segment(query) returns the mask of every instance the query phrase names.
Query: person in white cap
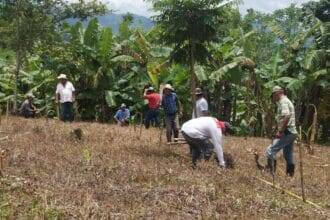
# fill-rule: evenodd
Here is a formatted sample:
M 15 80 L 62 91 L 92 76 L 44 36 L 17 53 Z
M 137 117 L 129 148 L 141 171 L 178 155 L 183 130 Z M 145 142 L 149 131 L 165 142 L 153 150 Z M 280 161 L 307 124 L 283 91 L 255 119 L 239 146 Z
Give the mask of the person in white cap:
M 159 107 L 160 109 L 161 96 L 157 93 L 153 87 L 152 87 L 145 88 L 145 89 L 143 97 L 148 100 L 148 110 L 145 117 L 145 126 L 147 130 L 150 126 L 150 124 L 154 124 L 154 126 L 159 127 L 160 123 L 160 112 Z
M 119 126 L 122 126 L 129 125 L 130 113 L 129 109 L 128 109 L 124 103 L 122 103 L 119 109 L 116 113 L 114 117 L 114 118 Z
M 266 151 L 267 161 L 267 169 L 271 172 L 275 172 L 276 168 L 276 155 L 279 151 L 283 149 L 283 155 L 287 163 L 286 170 L 287 175 L 292 177 L 294 174 L 295 167 L 293 153 L 293 147 L 297 132 L 295 124 L 295 111 L 294 106 L 292 103 L 284 93 L 284 91 L 280 86 L 275 86 L 272 91 L 272 99 L 276 102 L 277 106 L 276 118 L 277 128 L 277 132 L 274 140 L 272 144 L 268 147 Z
M 25 117 L 26 118 L 34 118 L 36 113 L 37 113 L 37 109 L 34 105 L 33 103 L 34 95 L 32 94 L 28 94 L 26 95 L 26 99 L 22 104 L 20 110 L 21 115 Z
M 232 128 L 230 124 L 226 122 L 220 121 L 215 118 L 211 117 L 202 117 L 198 118 L 192 119 L 184 123 L 181 129 L 184 138 L 190 146 L 190 151 L 192 159 L 193 167 L 195 169 L 197 160 L 203 157 L 207 160 L 211 157 L 212 149 L 214 148 L 220 166 L 225 167 L 231 164 L 226 164 L 223 151 L 223 136 L 227 133 L 232 132 Z
M 164 110 L 165 119 L 166 131 L 167 142 L 171 142 L 172 135 L 172 131 L 174 135 L 174 138 L 178 138 L 179 132 L 179 130 L 177 120 L 177 116 L 178 112 L 182 116 L 181 105 L 176 94 L 176 93 L 173 92 L 173 88 L 170 84 L 166 84 L 163 88 L 163 93 L 162 100 L 161 104 Z
M 75 89 L 73 85 L 69 80 L 68 82 L 67 76 L 64 74 L 60 74 L 60 76 L 58 76 L 59 81 L 61 81 L 57 84 L 56 91 L 56 103 L 61 105 L 60 106 L 60 113 L 61 111 L 60 119 L 63 121 L 68 121 L 72 122 L 74 119 L 73 104 L 75 100 Z
M 206 99 L 204 98 L 203 94 L 202 89 L 198 88 L 197 87 L 195 92 L 196 98 L 196 106 L 193 112 L 193 114 L 192 118 L 197 118 L 205 116 L 209 116 L 208 103 Z M 195 112 L 196 109 L 196 114 Z

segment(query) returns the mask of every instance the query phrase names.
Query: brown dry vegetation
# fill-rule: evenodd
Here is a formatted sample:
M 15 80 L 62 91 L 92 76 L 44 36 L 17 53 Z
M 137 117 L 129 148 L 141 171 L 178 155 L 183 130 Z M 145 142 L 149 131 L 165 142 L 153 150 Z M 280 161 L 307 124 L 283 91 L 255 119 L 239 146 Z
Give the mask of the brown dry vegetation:
M 223 170 L 217 167 L 214 161 L 199 163 L 197 170 L 192 170 L 187 146 L 183 145 L 175 146 L 159 145 L 159 131 L 155 129 L 144 130 L 139 141 L 139 132 L 132 127 L 119 128 L 113 125 L 92 123 L 80 123 L 66 124 L 53 120 L 29 120 L 18 118 L 9 118 L 8 121 L 3 120 L 0 129 L 0 149 L 8 149 L 4 162 L 3 175 L 0 179 L 0 219 L 15 219 L 19 218 L 30 219 L 72 219 L 146 218 L 169 219 L 189 219 L 198 217 L 207 219 L 240 218 L 258 219 L 270 218 L 325 219 L 329 218 L 329 170 L 330 148 L 316 146 L 314 158 L 305 154 L 305 168 L 306 192 L 309 199 L 324 207 L 320 209 L 315 208 L 266 185 L 255 178 L 260 177 L 271 182 L 271 176 L 255 169 L 254 157 L 251 153 L 255 147 L 261 153 L 270 141 L 265 139 L 227 137 L 224 149 L 234 155 L 236 164 L 235 169 Z M 299 174 L 292 181 L 284 175 L 284 160 L 280 158 L 276 181 L 290 191 L 300 194 Z M 72 130 L 80 127 L 83 132 L 82 140 L 75 139 Z

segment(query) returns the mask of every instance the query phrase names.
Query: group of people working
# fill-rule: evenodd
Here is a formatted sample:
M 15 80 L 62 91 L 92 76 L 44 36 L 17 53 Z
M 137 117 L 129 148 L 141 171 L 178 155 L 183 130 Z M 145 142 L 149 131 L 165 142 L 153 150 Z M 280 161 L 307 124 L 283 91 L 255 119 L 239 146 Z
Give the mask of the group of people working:
M 208 160 L 214 150 L 220 167 L 226 167 L 226 163 L 223 151 L 223 141 L 224 135 L 233 131 L 232 127 L 228 122 L 224 122 L 210 116 L 209 112 L 208 101 L 204 98 L 202 89 L 197 88 L 195 93 L 196 97 L 196 105 L 192 115 L 192 119 L 184 123 L 181 128 L 182 135 L 190 147 L 190 151 L 194 168 L 198 160 L 202 158 Z M 286 174 L 293 177 L 295 168 L 293 153 L 293 146 L 297 135 L 297 131 L 295 125 L 295 113 L 294 106 L 285 94 L 283 89 L 279 86 L 275 86 L 272 91 L 272 99 L 277 105 L 276 117 L 277 131 L 272 144 L 266 149 L 267 165 L 267 169 L 273 173 L 276 169 L 276 154 L 283 149 L 283 154 L 287 164 Z M 162 94 L 157 93 L 153 87 L 149 87 L 145 88 L 143 96 L 148 102 L 148 109 L 145 115 L 145 127 L 148 129 L 151 125 L 160 126 L 160 107 L 163 107 L 166 132 L 167 142 L 171 143 L 173 134 L 175 141 L 179 135 L 179 124 L 178 119 L 182 114 L 182 107 L 177 95 L 170 84 L 167 84 L 160 90 Z M 60 106 L 60 119 L 64 121 L 73 121 L 74 117 L 73 108 L 73 104 L 75 100 L 75 89 L 73 85 L 67 78 L 66 74 L 61 74 L 58 78 L 59 82 L 56 88 L 56 101 Z M 26 99 L 21 106 L 21 113 L 25 118 L 34 117 L 38 110 L 33 104 L 33 94 L 28 94 Z M 123 103 L 115 114 L 114 118 L 120 126 L 128 125 L 130 120 L 130 112 L 126 105 Z

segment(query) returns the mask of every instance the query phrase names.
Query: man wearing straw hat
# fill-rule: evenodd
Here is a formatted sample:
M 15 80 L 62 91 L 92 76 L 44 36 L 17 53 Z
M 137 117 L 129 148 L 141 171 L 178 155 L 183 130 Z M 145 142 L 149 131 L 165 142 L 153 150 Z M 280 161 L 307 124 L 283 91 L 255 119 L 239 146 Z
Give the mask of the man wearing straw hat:
M 275 86 L 272 91 L 272 99 L 276 102 L 277 106 L 276 118 L 277 128 L 277 132 L 274 140 L 272 144 L 268 147 L 266 151 L 267 161 L 267 167 L 271 172 L 275 172 L 276 166 L 276 155 L 279 151 L 283 149 L 283 155 L 287 163 L 286 170 L 287 175 L 292 177 L 294 174 L 295 167 L 293 153 L 293 147 L 294 143 L 297 133 L 295 123 L 295 113 L 294 106 L 284 93 L 284 91 L 280 86 Z
M 182 115 L 180 102 L 179 101 L 177 95 L 173 92 L 173 88 L 170 84 L 166 84 L 163 88 L 163 94 L 161 104 L 164 110 L 165 118 L 166 131 L 167 143 L 171 142 L 172 134 L 173 132 L 174 138 L 178 138 L 179 130 L 177 120 L 178 119 L 177 114 L 178 112 L 181 116 Z
M 59 82 L 57 85 L 56 92 L 56 103 L 60 103 L 60 119 L 65 122 L 67 121 L 71 122 L 74 120 L 73 103 L 75 100 L 75 89 L 73 85 L 70 81 L 67 80 L 67 76 L 64 74 L 60 74 L 60 76 L 58 76 Z

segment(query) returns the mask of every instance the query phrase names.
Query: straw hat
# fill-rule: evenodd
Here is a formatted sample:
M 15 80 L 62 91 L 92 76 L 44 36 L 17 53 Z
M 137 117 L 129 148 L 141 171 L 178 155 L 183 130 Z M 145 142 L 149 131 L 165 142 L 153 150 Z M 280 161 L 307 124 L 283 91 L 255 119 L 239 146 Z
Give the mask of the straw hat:
M 200 88 L 196 88 L 195 93 L 195 95 L 199 95 L 203 94 L 202 89 Z
M 272 94 L 278 92 L 283 92 L 283 88 L 282 88 L 279 86 L 274 86 L 272 90 Z
M 162 88 L 165 89 L 173 90 L 173 87 L 169 84 L 164 84 L 166 85 Z
M 122 103 L 121 106 L 121 108 L 126 108 L 126 107 L 125 103 Z
M 64 74 L 60 74 L 58 77 L 58 79 L 67 79 L 67 76 Z

